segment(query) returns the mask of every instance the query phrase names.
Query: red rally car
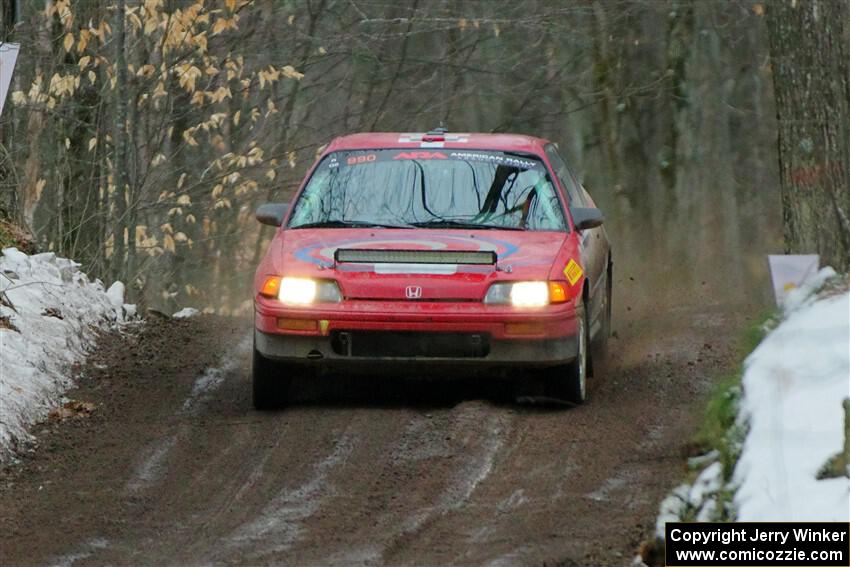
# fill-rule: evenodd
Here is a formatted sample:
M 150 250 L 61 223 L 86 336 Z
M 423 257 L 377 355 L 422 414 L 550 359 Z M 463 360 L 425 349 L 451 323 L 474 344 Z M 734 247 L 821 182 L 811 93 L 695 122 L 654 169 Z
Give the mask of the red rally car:
M 590 343 L 605 343 L 610 332 L 612 257 L 601 214 L 551 142 L 538 138 L 509 134 L 450 133 L 439 129 L 428 133 L 364 133 L 340 137 L 331 142 L 306 177 L 292 204 L 263 204 L 256 213 L 259 221 L 279 228 L 255 274 L 255 322 L 253 368 L 253 401 L 256 408 L 271 408 L 285 400 L 292 375 L 330 367 L 374 372 L 384 365 L 426 364 L 431 371 L 441 365 L 498 368 L 536 368 L 544 375 L 548 394 L 580 403 L 586 398 L 586 378 L 590 368 Z

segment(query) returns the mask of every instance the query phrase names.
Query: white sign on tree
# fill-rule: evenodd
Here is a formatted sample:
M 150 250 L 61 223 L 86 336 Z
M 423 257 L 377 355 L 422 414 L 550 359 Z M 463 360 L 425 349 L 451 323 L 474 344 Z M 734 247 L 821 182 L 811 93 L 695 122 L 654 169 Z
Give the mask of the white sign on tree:
M 20 45 L 12 43 L 0 43 L 0 115 L 1 115 L 7 95 L 19 50 Z

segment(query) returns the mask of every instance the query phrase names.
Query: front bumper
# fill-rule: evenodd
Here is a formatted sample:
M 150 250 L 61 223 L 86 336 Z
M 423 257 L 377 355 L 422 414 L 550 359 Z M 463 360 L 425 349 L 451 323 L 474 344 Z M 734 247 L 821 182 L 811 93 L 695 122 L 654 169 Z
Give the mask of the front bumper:
M 576 359 L 578 347 L 574 304 L 570 302 L 530 311 L 523 311 L 507 306 L 491 306 L 475 303 L 348 301 L 330 306 L 299 308 L 286 307 L 276 301 L 258 297 L 255 302 L 255 346 L 259 353 L 271 359 L 324 366 L 353 368 L 377 363 L 398 364 L 423 363 L 428 365 L 441 364 L 472 366 L 508 366 L 543 367 L 563 364 Z M 316 330 L 282 330 L 278 324 L 283 320 L 317 321 Z M 430 337 L 439 338 L 434 342 L 443 346 L 430 353 L 426 347 L 407 354 L 401 337 L 414 336 L 409 345 L 429 344 Z M 463 348 L 445 348 L 445 337 L 474 345 L 466 353 Z M 341 346 L 340 337 L 357 345 L 370 342 L 372 348 L 362 349 Z M 384 350 L 374 346 L 376 336 L 393 343 Z
M 574 336 L 555 339 L 529 340 L 490 340 L 488 354 L 481 356 L 438 356 L 416 357 L 394 356 L 367 356 L 349 355 L 337 352 L 332 345 L 329 337 L 317 336 L 299 336 L 263 333 L 255 330 L 255 347 L 260 354 L 267 358 L 281 361 L 339 368 L 348 367 L 372 367 L 377 363 L 400 366 L 412 363 L 421 363 L 427 365 L 476 366 L 496 366 L 503 367 L 520 365 L 526 367 L 547 367 L 571 362 L 577 355 L 577 342 Z

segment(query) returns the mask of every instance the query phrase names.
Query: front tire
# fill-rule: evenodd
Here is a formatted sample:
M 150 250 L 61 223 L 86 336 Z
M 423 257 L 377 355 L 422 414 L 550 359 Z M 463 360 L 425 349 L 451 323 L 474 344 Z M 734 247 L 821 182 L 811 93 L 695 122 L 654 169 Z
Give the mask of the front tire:
M 255 347 L 253 351 L 252 374 L 252 396 L 253 406 L 258 410 L 269 410 L 278 408 L 286 402 L 291 378 L 285 372 L 285 368 L 274 361 L 262 356 Z
M 575 360 L 565 365 L 553 368 L 547 381 L 553 397 L 567 400 L 578 405 L 584 403 L 587 398 L 587 378 L 589 367 L 589 347 L 587 318 L 584 304 L 576 307 L 576 318 L 578 325 L 577 339 L 578 343 L 578 352 Z

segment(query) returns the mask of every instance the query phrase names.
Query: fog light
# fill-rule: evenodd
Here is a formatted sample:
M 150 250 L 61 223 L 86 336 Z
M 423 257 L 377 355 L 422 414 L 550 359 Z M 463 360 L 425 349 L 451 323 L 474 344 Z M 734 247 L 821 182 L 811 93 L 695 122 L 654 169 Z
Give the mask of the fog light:
M 318 331 L 318 323 L 316 320 L 298 319 L 289 319 L 279 318 L 277 321 L 277 327 L 282 330 L 299 331 Z
M 540 335 L 544 334 L 545 328 L 543 324 L 535 323 L 505 323 L 505 332 L 509 335 Z

